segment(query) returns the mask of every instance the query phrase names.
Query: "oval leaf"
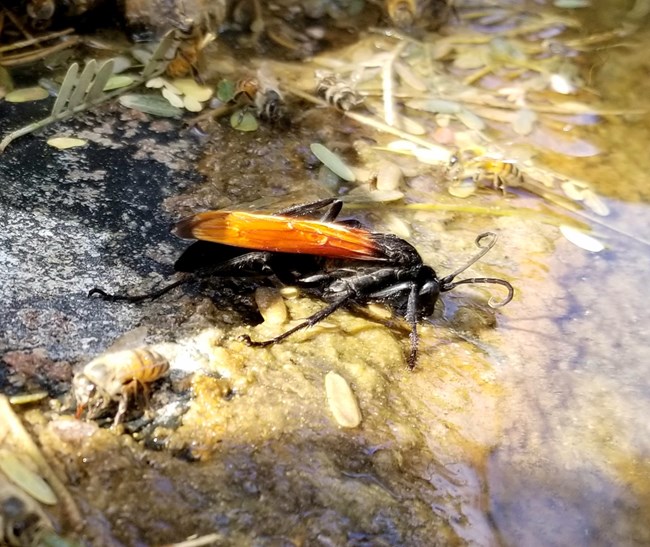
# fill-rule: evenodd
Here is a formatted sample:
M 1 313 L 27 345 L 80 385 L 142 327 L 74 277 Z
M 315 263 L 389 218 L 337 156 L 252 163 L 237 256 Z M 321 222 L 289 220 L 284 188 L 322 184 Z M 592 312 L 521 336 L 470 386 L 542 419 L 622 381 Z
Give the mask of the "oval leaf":
M 128 75 L 112 75 L 108 80 L 104 86 L 102 91 L 109 91 L 126 87 L 130 85 L 134 82 L 134 78 Z
M 30 87 L 28 88 L 16 89 L 10 92 L 5 96 L 5 100 L 8 102 L 18 103 L 42 100 L 48 98 L 49 94 L 47 90 L 41 87 Z
M 179 108 L 183 108 L 184 106 L 183 99 L 177 94 L 165 86 L 162 90 L 162 96 L 173 106 Z
M 485 129 L 485 122 L 479 116 L 468 110 L 464 109 L 456 114 L 457 118 L 469 129 L 475 130 L 479 131 Z
M 231 116 L 230 121 L 231 127 L 237 130 L 244 132 L 251 132 L 257 130 L 259 126 L 259 123 L 256 117 L 250 112 L 244 110 L 240 110 L 235 112 Z
M 202 103 L 190 96 L 183 96 L 183 104 L 185 109 L 191 112 L 200 112 L 203 108 Z
M 309 148 L 315 156 L 324 164 L 342 179 L 351 182 L 355 182 L 356 178 L 353 172 L 338 155 L 331 151 L 323 145 L 319 143 L 312 143 Z
M 433 113 L 455 114 L 459 112 L 463 109 L 460 103 L 441 99 L 429 99 L 425 100 L 411 100 L 406 102 L 406 106 L 413 109 L 425 111 Z
M 120 97 L 119 101 L 123 106 L 160 117 L 180 117 L 183 113 L 182 109 L 172 106 L 164 97 L 153 95 L 127 94 Z

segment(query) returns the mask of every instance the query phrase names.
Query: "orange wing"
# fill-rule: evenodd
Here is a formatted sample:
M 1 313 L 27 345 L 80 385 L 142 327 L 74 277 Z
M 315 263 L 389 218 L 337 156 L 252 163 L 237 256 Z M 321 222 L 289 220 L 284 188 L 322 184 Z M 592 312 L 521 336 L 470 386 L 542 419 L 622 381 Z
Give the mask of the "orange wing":
M 309 254 L 332 258 L 369 259 L 381 259 L 383 254 L 368 231 L 342 225 L 292 217 L 234 211 L 206 211 L 181 220 L 175 225 L 174 233 L 181 238 L 202 240 L 244 248 L 256 250 L 288 253 Z

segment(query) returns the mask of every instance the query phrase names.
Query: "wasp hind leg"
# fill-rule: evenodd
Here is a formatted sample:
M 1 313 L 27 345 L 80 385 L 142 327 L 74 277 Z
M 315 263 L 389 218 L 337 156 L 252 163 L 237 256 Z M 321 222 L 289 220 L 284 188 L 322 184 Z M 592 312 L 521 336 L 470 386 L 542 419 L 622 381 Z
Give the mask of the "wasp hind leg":
M 163 295 L 177 287 L 189 281 L 189 278 L 184 278 L 163 287 L 155 291 L 138 295 L 116 294 L 108 293 L 101 288 L 95 287 L 88 292 L 88 297 L 98 296 L 103 300 L 112 302 L 117 301 L 125 301 L 134 303 L 149 299 L 153 300 Z

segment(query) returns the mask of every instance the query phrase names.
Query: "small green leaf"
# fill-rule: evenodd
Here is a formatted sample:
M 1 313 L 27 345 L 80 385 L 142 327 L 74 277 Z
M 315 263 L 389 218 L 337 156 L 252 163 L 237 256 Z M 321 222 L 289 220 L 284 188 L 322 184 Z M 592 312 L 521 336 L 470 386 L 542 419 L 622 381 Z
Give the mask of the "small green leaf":
M 119 101 L 123 106 L 144 112 L 159 117 L 180 117 L 184 113 L 182 109 L 172 106 L 163 96 L 155 95 L 127 94 L 120 97 Z
M 218 85 L 216 96 L 221 102 L 226 103 L 230 102 L 234 98 L 235 92 L 235 83 L 229 80 L 221 80 Z
M 50 96 L 49 95 L 48 91 L 41 87 L 31 87 L 29 88 L 15 89 L 7 94 L 5 98 L 6 102 L 12 102 L 16 103 L 42 100 Z
M 357 179 L 354 173 L 337 154 L 331 151 L 323 145 L 319 143 L 312 143 L 310 146 L 312 153 L 325 165 L 341 178 L 352 183 Z
M 104 86 L 102 91 L 108 91 L 112 90 L 117 89 L 131 85 L 134 81 L 134 77 L 127 75 L 112 75 L 108 80 Z
M 259 123 L 257 119 L 251 112 L 243 110 L 238 110 L 231 115 L 230 120 L 231 127 L 234 129 L 245 132 L 251 132 L 257 130 L 259 126 Z

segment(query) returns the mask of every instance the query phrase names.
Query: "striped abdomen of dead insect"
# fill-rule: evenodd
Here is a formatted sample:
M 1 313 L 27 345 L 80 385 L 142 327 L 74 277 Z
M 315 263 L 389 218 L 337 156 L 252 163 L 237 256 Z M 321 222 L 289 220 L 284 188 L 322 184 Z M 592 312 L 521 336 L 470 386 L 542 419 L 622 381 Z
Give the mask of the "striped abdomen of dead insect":
M 215 39 L 215 34 L 208 32 L 204 32 L 196 25 L 192 23 L 188 29 L 177 29 L 177 36 L 179 40 L 177 48 L 173 58 L 169 62 L 165 71 L 166 75 L 172 78 L 182 78 L 193 72 L 198 71 L 198 64 L 202 51 L 209 43 Z
M 235 89 L 232 102 L 241 105 L 254 104 L 259 90 L 259 83 L 257 79 L 253 77 L 246 77 L 238 80 L 235 85 Z
M 477 166 L 476 172 L 474 176 L 475 180 L 490 179 L 494 188 L 505 192 L 508 186 L 513 187 L 519 186 L 523 181 L 523 175 L 516 165 L 514 161 L 503 160 L 492 158 L 478 158 L 471 164 Z
M 319 80 L 316 89 L 316 94 L 334 107 L 344 111 L 349 111 L 363 102 L 363 97 L 347 83 L 339 79 L 334 74 L 325 74 Z
M 148 384 L 153 382 L 164 376 L 169 371 L 169 363 L 166 358 L 153 350 L 145 348 L 133 349 L 103 355 L 89 362 L 73 379 L 73 389 L 77 404 L 78 416 L 96 394 L 103 399 L 103 404 L 107 405 L 111 400 L 120 400 L 121 411 L 126 410 L 126 401 L 131 393 L 141 387 L 146 391 Z
M 399 28 L 407 28 L 412 27 L 416 19 L 417 5 L 417 0 L 385 0 L 385 5 L 387 13 L 392 23 Z

